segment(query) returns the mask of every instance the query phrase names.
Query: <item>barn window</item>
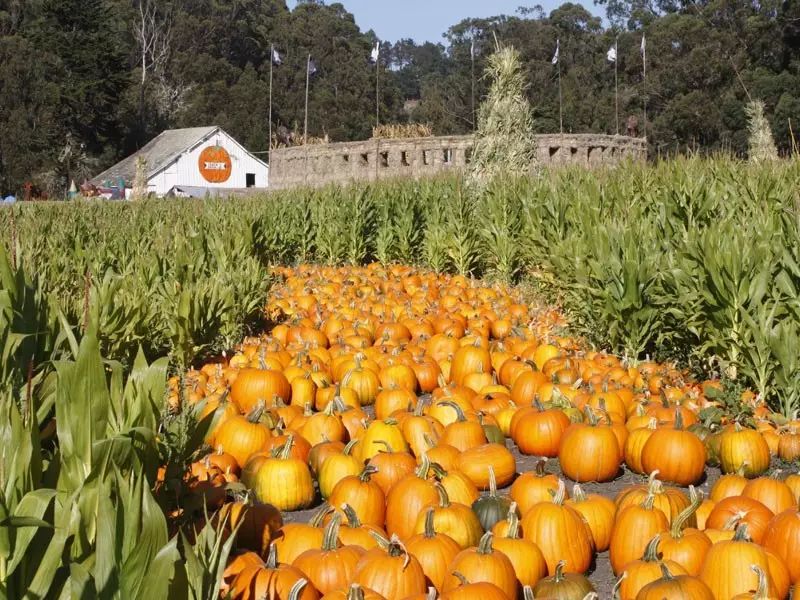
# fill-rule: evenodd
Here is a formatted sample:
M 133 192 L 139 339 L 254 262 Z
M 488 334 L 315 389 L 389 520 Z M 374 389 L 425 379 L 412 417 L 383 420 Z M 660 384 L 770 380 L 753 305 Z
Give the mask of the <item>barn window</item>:
M 253 173 L 246 173 L 246 187 L 248 188 L 255 187 L 256 183 L 256 175 Z
M 443 160 L 444 164 L 450 164 L 452 161 L 452 149 L 448 148 L 447 148 L 443 150 Z
M 430 151 L 428 150 L 423 150 L 423 164 L 425 165 L 429 165 L 430 163 Z
M 409 166 L 408 155 L 407 151 L 402 151 L 401 154 L 401 164 L 404 166 Z
M 381 166 L 385 168 L 389 166 L 389 153 L 387 152 L 381 152 L 380 154 Z
M 468 147 L 465 151 L 465 163 L 467 163 L 468 164 L 472 162 L 473 149 Z
M 362 165 L 368 165 L 369 161 L 369 154 L 367 153 L 362 153 L 360 156 Z

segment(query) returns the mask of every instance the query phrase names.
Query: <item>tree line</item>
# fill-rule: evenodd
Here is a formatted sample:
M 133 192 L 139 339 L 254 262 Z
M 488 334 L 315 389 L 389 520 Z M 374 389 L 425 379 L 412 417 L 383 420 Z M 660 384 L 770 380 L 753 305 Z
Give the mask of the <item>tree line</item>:
M 28 181 L 50 194 L 62 194 L 70 180 L 82 181 L 130 153 L 167 128 L 219 124 L 252 151 L 264 151 L 268 146 L 270 48 L 276 47 L 282 63 L 273 65 L 273 129 L 303 130 L 306 58 L 312 54 L 317 70 L 310 81 L 309 134 L 338 141 L 369 138 L 375 119 L 375 68 L 368 59 L 377 38 L 373 31 L 364 32 L 342 4 L 305 0 L 289 11 L 284 0 L 0 0 L 0 193 L 15 193 Z M 606 23 L 579 4 L 566 3 L 547 14 L 539 7 L 521 7 L 515 14 L 483 19 L 464 19 L 448 29 L 441 42 L 381 41 L 379 102 L 382 122 L 425 122 L 438 134 L 470 133 L 474 128 L 474 109 L 489 86 L 482 74 L 497 40 L 521 52 L 537 132 L 559 131 L 559 92 L 557 68 L 551 61 L 558 39 L 564 131 L 614 133 L 616 129 L 614 67 L 606 58 L 608 48 L 617 43 L 620 122 L 634 114 L 646 131 L 653 156 L 689 151 L 746 153 L 747 125 L 744 106 L 751 97 L 762 100 L 780 151 L 793 149 L 793 129 L 800 118 L 800 3 L 790 0 L 604 0 Z M 647 78 L 644 82 L 640 46 L 643 32 L 647 39 Z

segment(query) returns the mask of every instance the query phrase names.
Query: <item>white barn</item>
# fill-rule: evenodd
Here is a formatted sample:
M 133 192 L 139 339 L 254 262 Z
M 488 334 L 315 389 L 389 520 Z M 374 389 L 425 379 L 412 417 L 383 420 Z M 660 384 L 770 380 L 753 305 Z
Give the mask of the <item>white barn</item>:
M 130 197 L 134 183 L 137 163 L 141 157 L 146 160 L 148 192 L 161 196 L 171 195 L 184 196 L 227 195 L 267 188 L 269 171 L 267 164 L 249 152 L 233 138 L 218 126 L 166 130 L 137 152 L 92 179 L 93 184 L 102 188 L 124 188 L 126 197 Z

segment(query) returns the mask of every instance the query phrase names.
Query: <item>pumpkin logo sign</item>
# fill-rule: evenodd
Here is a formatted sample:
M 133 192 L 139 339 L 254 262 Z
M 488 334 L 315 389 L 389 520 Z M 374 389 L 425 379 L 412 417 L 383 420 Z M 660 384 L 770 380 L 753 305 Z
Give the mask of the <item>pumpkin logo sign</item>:
M 232 163 L 231 158 L 227 151 L 220 146 L 209 146 L 202 151 L 199 157 L 198 162 L 199 171 L 205 180 L 211 183 L 221 183 L 225 182 L 230 178 L 232 170 Z

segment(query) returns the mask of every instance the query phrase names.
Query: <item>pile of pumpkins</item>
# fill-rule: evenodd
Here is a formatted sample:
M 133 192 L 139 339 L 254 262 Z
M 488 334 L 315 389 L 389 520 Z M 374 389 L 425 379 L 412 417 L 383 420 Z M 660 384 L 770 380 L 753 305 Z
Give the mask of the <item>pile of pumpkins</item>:
M 750 393 L 741 399 L 752 404 L 758 427 L 744 427 L 732 419 L 715 432 L 698 422 L 698 411 L 715 403 L 709 391 L 720 382 L 694 382 L 674 368 L 649 362 L 632 364 L 612 355 L 585 349 L 565 332 L 559 312 L 526 304 L 517 290 L 399 266 L 362 268 L 306 266 L 276 269 L 281 279 L 266 310 L 278 324 L 264 337 L 247 339 L 231 358 L 211 364 L 171 382 L 171 404 L 179 409 L 192 404 L 199 418 L 211 421 L 206 441 L 212 451 L 192 465 L 187 477 L 230 530 L 236 532 L 236 549 L 225 571 L 221 598 L 284 600 L 393 600 L 433 598 L 498 600 L 596 597 L 587 574 L 598 552 L 608 551 L 620 600 L 770 598 L 800 597 L 800 475 L 767 474 L 773 455 L 795 461 L 800 455 L 800 423 L 772 425 L 766 408 Z M 613 481 L 626 469 L 646 476 L 611 498 L 582 490 L 581 483 Z M 724 474 L 705 496 L 697 489 L 709 463 L 719 464 Z M 509 439 L 522 454 L 541 457 L 533 470 L 519 474 Z M 249 492 L 232 500 L 225 486 L 239 480 Z M 286 513 L 318 507 L 308 522 Z M 572 488 L 553 471 L 555 459 Z

